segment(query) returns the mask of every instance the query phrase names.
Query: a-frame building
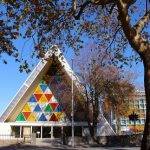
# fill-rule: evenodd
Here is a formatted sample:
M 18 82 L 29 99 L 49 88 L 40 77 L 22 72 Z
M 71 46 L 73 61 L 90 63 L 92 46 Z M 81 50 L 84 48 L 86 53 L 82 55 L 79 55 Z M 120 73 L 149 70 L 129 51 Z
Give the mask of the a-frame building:
M 79 84 L 78 78 L 76 77 L 66 60 L 61 53 L 57 46 L 53 46 L 46 54 L 44 58 L 38 64 L 24 83 L 12 100 L 5 111 L 0 118 L 0 133 L 8 134 L 13 135 L 21 138 L 34 132 L 37 134 L 37 137 L 44 138 L 52 138 L 61 136 L 62 129 L 64 133 L 67 128 L 67 133 L 68 135 L 71 128 L 71 99 L 72 95 L 71 90 L 71 82 L 73 79 L 74 95 L 74 100 L 76 104 L 75 113 L 75 123 L 74 123 L 77 133 L 82 133 L 84 127 L 87 127 L 87 124 L 84 119 L 84 113 L 80 104 L 80 94 L 82 90 L 81 86 Z M 106 134 L 110 135 L 114 133 L 112 129 L 104 117 L 102 116 L 100 120 L 102 121 L 102 127 L 100 130 L 101 135 Z M 80 115 L 76 115 L 76 112 L 80 112 Z

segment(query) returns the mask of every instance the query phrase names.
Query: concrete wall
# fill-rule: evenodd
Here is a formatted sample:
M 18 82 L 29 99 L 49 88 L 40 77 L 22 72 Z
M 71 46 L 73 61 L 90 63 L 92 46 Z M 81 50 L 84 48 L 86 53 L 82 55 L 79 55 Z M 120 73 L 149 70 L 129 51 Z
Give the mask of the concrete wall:
M 10 136 L 11 134 L 11 126 L 7 123 L 0 123 L 0 139 L 5 136 Z

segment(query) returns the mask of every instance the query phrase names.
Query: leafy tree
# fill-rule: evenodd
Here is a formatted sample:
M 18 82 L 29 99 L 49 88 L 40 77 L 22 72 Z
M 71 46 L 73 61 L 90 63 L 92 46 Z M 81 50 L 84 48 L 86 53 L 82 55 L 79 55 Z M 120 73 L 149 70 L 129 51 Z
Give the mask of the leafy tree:
M 150 56 L 149 52 L 150 48 L 149 39 L 150 41 L 148 29 L 150 17 L 149 0 L 91 0 L 74 0 L 70 1 L 54 0 L 22 0 L 18 1 L 14 0 L 4 0 L 1 2 L 0 19 L 0 54 L 6 53 L 15 57 L 16 61 L 20 61 L 18 56 L 18 51 L 14 45 L 14 41 L 21 37 L 27 40 L 31 40 L 35 45 L 33 52 L 35 54 L 39 57 L 43 56 L 44 51 L 48 49 L 50 44 L 57 44 L 62 47 L 63 51 L 68 46 L 76 49 L 76 54 L 82 45 L 87 43 L 82 41 L 87 41 L 93 39 L 94 42 L 98 44 L 100 49 L 104 49 L 108 53 L 112 53 L 115 59 L 109 59 L 116 64 L 120 61 L 125 65 L 129 60 L 133 60 L 137 59 L 134 54 L 130 55 L 126 46 L 128 44 L 133 48 L 137 55 L 142 61 L 144 65 L 144 81 L 147 107 L 145 128 L 142 143 L 141 149 L 146 150 L 150 149 L 150 133 L 150 122 L 150 99 L 150 78 L 149 74 L 150 66 Z M 21 69 L 29 70 L 25 59 L 25 64 L 21 65 Z M 3 63 L 7 63 L 5 59 Z
M 134 89 L 134 87 L 129 79 L 129 75 L 131 80 L 132 77 L 129 74 L 125 76 L 125 72 L 123 76 L 123 70 L 113 65 L 109 65 L 109 56 L 103 52 L 98 58 L 97 55 L 99 52 L 95 47 L 87 46 L 80 54 L 80 56 L 78 56 L 76 60 L 77 66 L 76 70 L 78 71 L 78 75 L 81 83 L 81 87 L 83 87 L 83 91 L 85 99 L 85 114 L 89 127 L 91 136 L 95 142 L 99 142 L 95 134 L 95 127 L 99 124 L 97 123 L 101 124 L 100 117 L 103 116 L 104 112 L 107 112 L 112 110 L 112 108 L 116 116 L 116 119 L 119 120 L 119 117 L 127 113 L 129 105 L 129 100 L 128 100 L 131 95 L 133 95 Z M 103 103 L 106 104 L 106 100 L 110 105 L 106 108 L 106 106 L 103 113 Z M 84 50 L 86 50 L 87 54 L 85 56 L 85 54 Z

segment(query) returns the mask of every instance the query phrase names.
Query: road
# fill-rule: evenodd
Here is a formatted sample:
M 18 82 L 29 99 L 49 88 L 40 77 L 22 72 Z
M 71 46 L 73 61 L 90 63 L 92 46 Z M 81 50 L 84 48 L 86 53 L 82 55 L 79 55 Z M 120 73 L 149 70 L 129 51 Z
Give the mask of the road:
M 37 145 L 39 146 L 28 145 L 30 144 L 26 144 L 24 145 L 16 145 L 4 146 L 0 146 L 0 150 L 140 150 L 140 148 L 138 147 L 129 147 L 131 148 L 127 147 L 96 147 L 82 146 L 84 145 L 80 146 L 76 146 L 75 148 L 73 148 L 70 146 L 58 146 L 56 147 L 52 146 L 48 146 L 42 145 L 44 146 L 40 145 L 42 146 Z

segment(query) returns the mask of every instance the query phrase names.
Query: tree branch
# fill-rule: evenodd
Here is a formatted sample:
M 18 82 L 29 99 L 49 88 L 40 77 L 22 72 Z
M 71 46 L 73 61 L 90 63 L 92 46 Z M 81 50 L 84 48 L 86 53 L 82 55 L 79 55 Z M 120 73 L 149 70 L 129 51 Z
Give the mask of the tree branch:
M 115 0 L 91 0 L 92 3 L 98 5 L 104 5 L 112 3 L 115 3 L 117 1 Z
M 121 28 L 122 27 L 119 27 L 114 34 L 113 37 L 112 41 L 110 43 L 106 49 L 106 51 L 110 48 L 116 38 L 117 33 L 118 33 Z M 117 27 L 118 27 L 118 26 L 117 25 Z
M 80 9 L 77 15 L 73 17 L 77 20 L 78 20 L 83 12 L 86 6 L 90 4 L 92 2 L 89 1 L 87 1 L 81 5 L 80 8 Z
M 72 2 L 72 6 L 73 14 L 75 14 L 77 7 L 77 0 L 73 0 Z
M 90 4 L 96 5 L 100 5 L 103 6 L 107 4 L 112 4 L 113 2 L 113 4 L 117 1 L 115 0 L 88 0 L 84 2 L 80 7 L 80 9 L 77 15 L 73 17 L 77 20 L 78 20 L 82 14 L 84 10 L 86 7 L 87 6 Z M 76 5 L 75 3 L 76 1 L 77 0 L 73 0 L 73 9 Z
M 137 33 L 139 34 L 145 26 L 150 20 L 150 9 L 149 11 L 145 13 L 145 14 L 137 23 L 134 27 Z
M 136 50 L 137 54 L 138 52 L 140 56 L 143 56 L 143 53 L 148 50 L 150 49 L 150 45 L 148 41 L 142 37 L 142 35 L 137 33 L 134 27 L 131 27 L 128 13 L 128 3 L 124 0 L 118 0 L 117 4 L 118 10 L 119 11 L 118 14 L 118 18 L 121 22 L 124 33 L 130 44 L 133 49 Z M 141 26 L 142 28 L 142 25 Z

